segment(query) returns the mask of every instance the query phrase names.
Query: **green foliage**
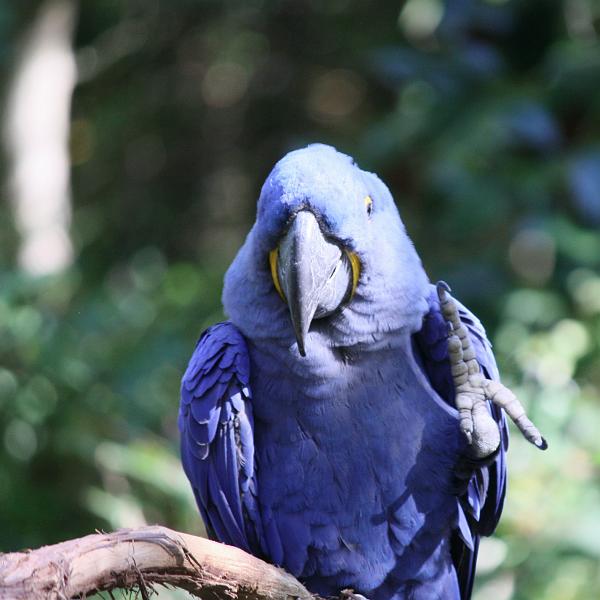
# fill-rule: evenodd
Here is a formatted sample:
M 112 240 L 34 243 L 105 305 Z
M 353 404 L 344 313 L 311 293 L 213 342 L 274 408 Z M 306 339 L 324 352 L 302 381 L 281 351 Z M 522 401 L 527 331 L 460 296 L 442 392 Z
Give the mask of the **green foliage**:
M 5 204 L 0 213 L 0 550 L 44 544 L 102 529 L 154 521 L 199 534 L 202 526 L 178 463 L 176 421 L 179 379 L 199 331 L 222 317 L 219 301 L 222 275 L 250 225 L 261 182 L 274 162 L 288 149 L 313 141 L 331 142 L 383 177 L 390 187 L 432 279 L 447 279 L 457 296 L 481 316 L 494 342 L 504 380 L 515 389 L 550 442 L 550 450 L 542 455 L 514 434 L 511 444 L 509 494 L 498 535 L 482 544 L 477 600 L 584 600 L 600 596 L 600 375 L 600 99 L 599 6 L 594 0 L 409 0 L 398 16 L 397 3 L 344 0 L 326 3 L 279 1 L 81 2 L 76 41 L 80 77 L 72 112 L 73 233 L 77 264 L 63 276 L 33 280 L 14 267 L 18 241 Z M 35 3 L 7 3 L 0 7 L 0 66 L 8 83 L 18 44 L 35 11 Z

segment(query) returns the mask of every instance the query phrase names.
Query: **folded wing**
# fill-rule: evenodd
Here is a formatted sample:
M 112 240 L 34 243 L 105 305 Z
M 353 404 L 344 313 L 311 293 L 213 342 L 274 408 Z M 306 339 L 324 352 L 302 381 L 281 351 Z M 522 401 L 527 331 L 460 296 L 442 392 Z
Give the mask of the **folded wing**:
M 252 408 L 249 381 L 250 366 L 246 343 L 242 335 L 232 323 L 224 322 L 209 328 L 200 337 L 182 380 L 179 419 L 182 460 L 185 472 L 192 485 L 196 500 L 210 536 L 214 539 L 236 546 L 259 556 L 263 554 L 261 519 L 257 504 L 257 485 L 255 467 Z

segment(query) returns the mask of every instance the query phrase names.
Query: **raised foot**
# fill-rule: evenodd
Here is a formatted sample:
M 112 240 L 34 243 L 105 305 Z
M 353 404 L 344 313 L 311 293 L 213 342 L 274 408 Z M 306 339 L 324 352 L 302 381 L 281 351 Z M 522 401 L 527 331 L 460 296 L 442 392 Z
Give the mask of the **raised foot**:
M 437 285 L 437 291 L 443 316 L 448 324 L 448 345 L 449 357 L 456 396 L 455 401 L 456 407 L 459 412 L 460 428 L 472 449 L 472 453 L 478 458 L 484 458 L 492 454 L 500 445 L 500 434 L 498 426 L 489 413 L 487 405 L 488 400 L 503 408 L 519 429 L 525 438 L 541 450 L 545 450 L 548 446 L 546 441 L 535 426 L 528 418 L 523 407 L 512 391 L 498 381 L 487 380 L 482 374 L 466 329 L 460 319 L 456 305 L 451 296 L 449 286 L 441 280 Z

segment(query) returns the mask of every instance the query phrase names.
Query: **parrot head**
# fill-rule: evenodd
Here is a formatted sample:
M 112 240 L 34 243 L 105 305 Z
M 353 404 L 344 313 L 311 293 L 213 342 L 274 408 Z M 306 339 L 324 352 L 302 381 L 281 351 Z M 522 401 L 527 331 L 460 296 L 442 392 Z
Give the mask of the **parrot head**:
M 299 355 L 306 356 L 306 336 L 314 329 L 326 334 L 327 325 L 338 325 L 354 312 L 354 334 L 357 327 L 365 333 L 370 321 L 373 328 L 393 329 L 390 317 L 403 312 L 402 302 L 416 289 L 420 290 L 427 281 L 417 255 L 406 233 L 393 200 L 386 186 L 373 174 L 361 170 L 351 158 L 326 145 L 315 144 L 288 154 L 276 164 L 263 185 L 258 204 L 256 223 L 226 277 L 224 295 L 225 309 L 244 332 L 244 322 L 252 314 L 253 324 L 264 320 L 263 334 L 272 329 L 274 318 L 281 320 L 281 308 L 285 307 L 287 326 L 291 326 Z M 239 298 L 243 286 L 254 298 L 246 315 Z M 394 293 L 397 304 L 393 306 Z

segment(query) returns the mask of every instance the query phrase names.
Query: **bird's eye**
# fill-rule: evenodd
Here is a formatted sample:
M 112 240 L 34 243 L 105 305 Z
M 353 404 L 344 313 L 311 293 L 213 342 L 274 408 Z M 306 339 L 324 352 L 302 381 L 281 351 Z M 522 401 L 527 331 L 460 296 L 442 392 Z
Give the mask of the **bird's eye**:
M 365 208 L 366 206 L 367 215 L 370 217 L 372 213 L 373 209 L 373 201 L 370 196 L 366 196 L 364 200 Z

